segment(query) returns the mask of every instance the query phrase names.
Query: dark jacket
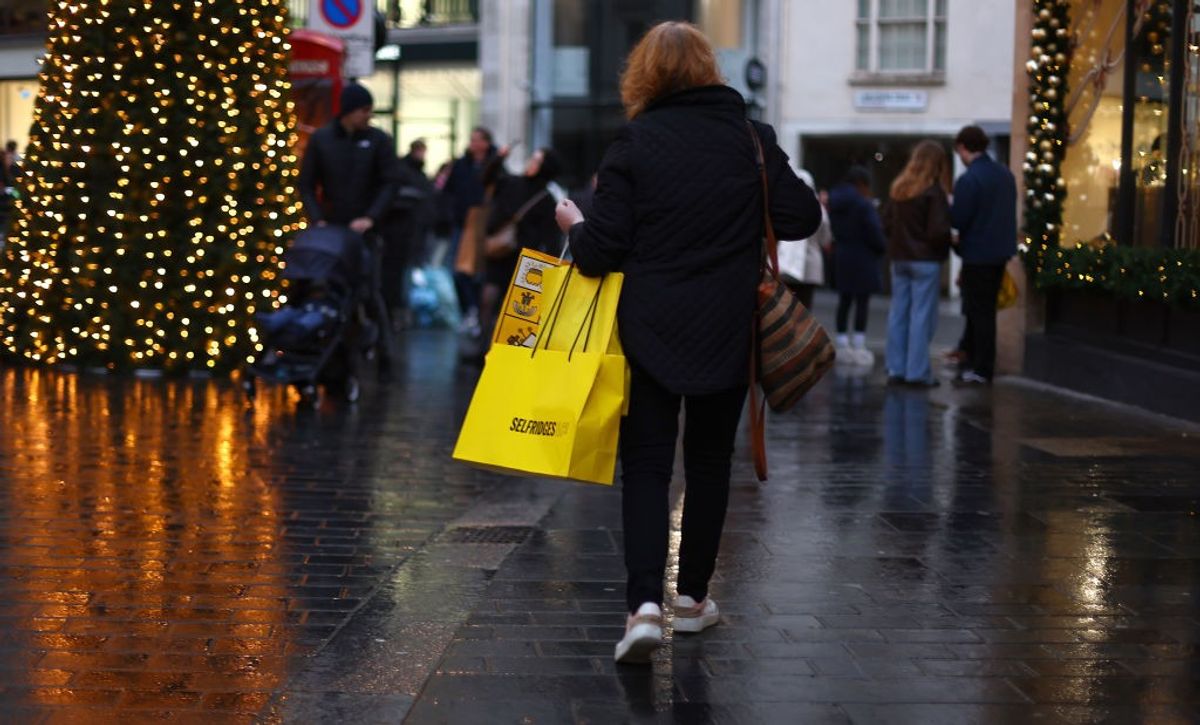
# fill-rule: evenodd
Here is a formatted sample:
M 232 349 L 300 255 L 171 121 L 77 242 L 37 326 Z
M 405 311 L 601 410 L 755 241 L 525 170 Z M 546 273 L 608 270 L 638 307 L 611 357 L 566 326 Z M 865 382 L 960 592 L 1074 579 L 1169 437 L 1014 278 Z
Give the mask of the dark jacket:
M 423 164 L 407 155 L 398 164 L 398 181 L 394 198 L 390 209 L 393 214 L 408 217 L 423 225 L 430 223 L 434 212 L 434 198 L 437 193 L 432 181 L 423 172 Z
M 719 86 L 694 89 L 662 98 L 621 129 L 601 164 L 591 217 L 571 228 L 571 248 L 580 271 L 595 276 L 618 270 L 626 275 L 618 313 L 620 334 L 627 356 L 661 385 L 676 394 L 697 395 L 729 390 L 748 383 L 750 347 L 764 232 L 762 188 L 742 98 L 732 88 Z M 765 148 L 772 218 L 780 239 L 803 239 L 815 232 L 821 221 L 820 207 L 812 191 L 793 174 L 770 126 L 755 124 Z
M 311 222 L 325 221 L 331 224 L 345 225 L 357 218 L 368 217 L 378 223 L 393 201 L 398 181 L 398 160 L 391 137 L 379 129 L 373 128 L 351 134 L 337 120 L 318 130 L 310 137 L 301 168 L 299 186 L 306 213 Z
M 516 239 L 518 247 L 529 248 L 557 256 L 562 250 L 562 233 L 557 224 L 555 217 L 556 200 L 547 190 L 546 181 L 521 175 L 503 175 L 497 179 L 496 189 L 485 226 L 485 234 L 494 235 L 513 219 L 517 212 L 537 194 L 543 195 L 523 216 L 516 226 Z M 489 283 L 502 287 L 507 287 L 518 262 L 519 252 L 515 250 L 510 256 L 500 259 L 489 258 L 486 262 L 485 278 Z
M 958 252 L 966 264 L 1002 265 L 1017 253 L 1016 201 L 1017 197 L 1015 179 L 1009 170 L 984 154 L 974 160 L 955 184 L 953 204 L 950 212 L 951 222 L 959 232 Z
M 484 201 L 485 187 L 483 179 L 483 172 L 490 167 L 496 158 L 496 150 L 493 146 L 483 163 L 477 163 L 469 153 L 455 161 L 442 193 L 450 200 L 451 218 L 454 225 L 459 227 L 463 226 L 469 207 L 481 205 Z
M 948 257 L 951 241 L 951 227 L 949 219 L 949 200 L 941 186 L 934 184 L 914 198 L 902 201 L 890 200 L 884 206 L 883 219 L 887 242 L 887 255 L 893 261 L 943 261 Z
M 555 220 L 556 199 L 548 192 L 546 183 L 530 177 L 522 175 L 504 177 L 499 181 L 486 224 L 486 235 L 494 234 L 513 218 L 520 209 L 536 195 L 546 192 L 525 214 L 517 224 L 516 237 L 519 245 L 548 253 L 558 254 L 561 250 L 562 234 Z
M 864 196 L 852 185 L 844 183 L 831 189 L 829 199 L 829 212 L 831 229 L 834 239 L 834 286 L 840 293 L 858 295 L 877 293 L 882 289 L 882 280 L 878 258 L 885 253 L 886 242 L 879 215 L 872 201 Z

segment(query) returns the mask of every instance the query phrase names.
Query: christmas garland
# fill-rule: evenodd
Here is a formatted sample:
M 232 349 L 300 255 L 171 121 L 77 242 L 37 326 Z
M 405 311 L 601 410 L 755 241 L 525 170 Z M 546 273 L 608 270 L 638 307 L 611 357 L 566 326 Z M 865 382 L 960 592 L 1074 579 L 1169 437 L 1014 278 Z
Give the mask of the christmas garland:
M 1112 245 L 1111 239 L 1102 239 L 1100 245 L 1092 244 L 1046 251 L 1042 266 L 1032 270 L 1034 283 L 1041 289 L 1052 288 L 1101 290 L 1120 298 L 1132 300 L 1156 300 L 1168 303 L 1200 305 L 1200 252 L 1192 249 L 1171 249 Z
M 1066 182 L 1061 175 L 1061 168 L 1065 155 L 1068 130 L 1064 105 L 1068 92 L 1067 81 L 1070 61 L 1069 8 L 1066 0 L 1034 0 L 1034 24 L 1031 34 L 1032 39 L 1031 58 L 1025 65 L 1030 78 L 1030 94 L 1031 114 L 1027 123 L 1029 147 L 1024 164 L 1026 196 L 1024 202 L 1024 224 L 1026 260 L 1033 271 L 1042 269 L 1048 251 L 1060 244 L 1064 204 L 1067 192 Z
M 1027 124 L 1029 147 L 1023 166 L 1026 192 L 1024 203 L 1024 258 L 1034 284 L 1040 289 L 1057 288 L 1100 290 L 1129 300 L 1154 300 L 1178 304 L 1200 304 L 1200 250 L 1119 246 L 1108 236 L 1072 247 L 1062 247 L 1063 209 L 1068 187 L 1061 173 L 1070 131 L 1065 107 L 1072 51 L 1068 0 L 1032 0 L 1034 16 L 1031 56 L 1027 63 L 1031 112 Z

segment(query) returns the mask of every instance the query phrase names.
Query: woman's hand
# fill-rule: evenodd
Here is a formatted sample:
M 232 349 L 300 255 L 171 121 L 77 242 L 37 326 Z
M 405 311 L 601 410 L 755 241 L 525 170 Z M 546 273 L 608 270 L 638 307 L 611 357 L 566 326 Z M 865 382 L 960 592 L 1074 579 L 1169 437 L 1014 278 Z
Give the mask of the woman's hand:
M 568 199 L 565 199 L 557 205 L 555 212 L 558 225 L 563 232 L 568 232 L 572 226 L 584 220 L 583 214 L 574 202 Z

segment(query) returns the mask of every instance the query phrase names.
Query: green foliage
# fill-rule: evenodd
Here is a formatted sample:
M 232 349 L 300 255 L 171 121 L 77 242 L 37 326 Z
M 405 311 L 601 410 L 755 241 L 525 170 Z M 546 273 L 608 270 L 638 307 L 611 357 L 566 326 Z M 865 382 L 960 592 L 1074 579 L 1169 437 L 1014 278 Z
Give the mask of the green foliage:
M 1115 246 L 1098 246 L 1080 245 L 1074 248 L 1066 248 L 1049 251 L 1041 268 L 1035 271 L 1033 279 L 1039 288 L 1100 289 L 1121 298 L 1136 300 L 1155 300 L 1173 304 L 1200 305 L 1200 250 Z

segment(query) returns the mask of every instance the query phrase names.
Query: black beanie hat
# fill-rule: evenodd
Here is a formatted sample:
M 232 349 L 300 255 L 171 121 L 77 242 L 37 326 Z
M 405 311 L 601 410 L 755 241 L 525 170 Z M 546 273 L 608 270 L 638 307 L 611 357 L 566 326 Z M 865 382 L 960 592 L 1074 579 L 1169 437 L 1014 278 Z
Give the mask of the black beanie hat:
M 344 87 L 340 95 L 339 118 L 341 118 L 353 111 L 366 107 L 373 106 L 373 98 L 368 89 L 361 85 L 356 83 L 350 83 Z

